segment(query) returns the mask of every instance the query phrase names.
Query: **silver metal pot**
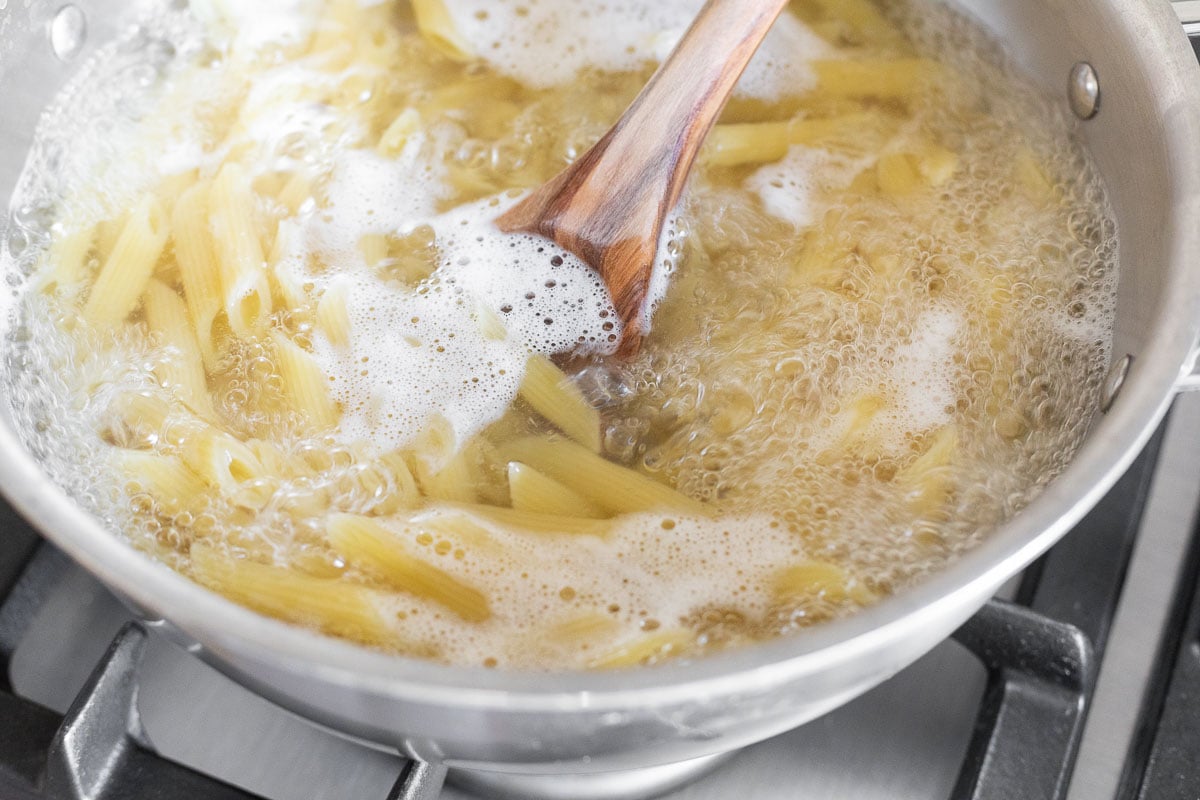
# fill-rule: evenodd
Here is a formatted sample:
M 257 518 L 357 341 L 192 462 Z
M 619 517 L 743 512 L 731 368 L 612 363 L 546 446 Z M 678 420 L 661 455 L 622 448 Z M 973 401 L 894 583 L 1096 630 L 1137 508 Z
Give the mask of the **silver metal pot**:
M 1073 66 L 1082 60 L 1093 66 L 1101 91 L 1099 113 L 1078 129 L 1103 173 L 1120 225 L 1121 263 L 1111 407 L 1097 421 L 1071 466 L 1032 504 L 975 550 L 932 579 L 855 616 L 787 639 L 682 664 L 618 673 L 527 674 L 447 667 L 375 653 L 267 619 L 218 597 L 129 548 L 80 509 L 50 481 L 20 445 L 6 414 L 0 429 L 0 490 L 52 541 L 123 596 L 156 629 L 268 698 L 341 732 L 436 763 L 501 771 L 534 772 L 600 771 L 665 764 L 727 751 L 792 728 L 849 700 L 911 663 L 965 621 L 1001 584 L 1056 541 L 1119 477 L 1159 422 L 1176 391 L 1200 386 L 1192 372 L 1200 323 L 1200 272 L 1188 263 L 1200 253 L 1200 70 L 1169 4 L 1160 0 L 967 0 L 961 4 L 1006 44 L 1013 58 L 1066 105 Z M 0 195 L 10 195 L 39 113 L 87 51 L 115 31 L 127 4 L 81 0 L 64 12 L 60 1 L 27 0 L 0 10 Z M 1091 97 L 1086 74 L 1077 71 L 1074 91 L 1081 112 Z M 85 44 L 77 42 L 80 18 L 91 28 Z

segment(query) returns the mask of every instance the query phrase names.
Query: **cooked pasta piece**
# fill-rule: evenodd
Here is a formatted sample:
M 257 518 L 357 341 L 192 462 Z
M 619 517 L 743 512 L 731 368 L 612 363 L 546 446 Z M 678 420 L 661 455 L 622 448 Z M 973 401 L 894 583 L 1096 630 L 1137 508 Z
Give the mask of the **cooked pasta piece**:
M 132 211 L 93 285 L 83 312 L 84 319 L 98 327 L 111 327 L 123 321 L 136 307 L 166 243 L 169 232 L 169 225 L 160 203 L 153 196 L 146 196 Z
M 516 510 L 545 514 L 593 518 L 599 519 L 605 516 L 603 509 L 578 493 L 527 465 L 515 461 L 508 464 L 507 472 L 511 505 Z
M 370 518 L 347 514 L 334 514 L 329 517 L 326 528 L 329 543 L 349 564 L 363 568 L 377 575 L 393 588 L 433 601 L 468 621 L 483 622 L 491 616 L 487 600 L 482 593 L 432 564 L 411 554 L 403 540 L 388 529 Z
M 669 510 L 700 514 L 707 513 L 704 504 L 637 472 L 611 462 L 582 446 L 568 440 L 527 437 L 501 448 L 510 460 L 526 463 L 589 499 L 608 513 L 617 514 L 656 510 Z
M 466 451 L 461 451 L 435 470 L 428 459 L 415 458 L 412 463 L 412 472 L 417 481 L 423 495 L 431 499 L 465 503 L 474 503 L 479 499 L 474 484 L 474 477 L 470 462 L 470 454 Z
M 218 264 L 212 249 L 208 206 L 209 184 L 198 183 L 182 195 L 174 208 L 172 218 L 172 233 L 175 252 L 190 318 L 195 329 L 197 342 L 206 365 L 212 368 L 215 362 L 215 348 L 213 324 L 223 304 Z
M 219 488 L 224 495 L 234 496 L 249 482 L 265 477 L 266 473 L 252 451 L 242 442 L 233 436 L 198 420 L 191 420 L 178 424 L 177 435 L 181 438 L 180 453 L 186 463 L 209 483 Z
M 279 371 L 290 407 L 300 415 L 307 425 L 320 429 L 331 428 L 337 424 L 340 412 L 330 393 L 328 378 L 310 354 L 278 331 L 272 331 L 271 337 L 276 353 Z
M 403 151 L 408 141 L 420 128 L 420 115 L 414 108 L 406 108 L 394 119 L 380 137 L 378 148 L 381 153 L 386 156 L 397 156 Z
M 860 605 L 869 605 L 877 599 L 873 592 L 841 567 L 826 562 L 810 561 L 784 568 L 776 573 L 772 581 L 771 589 L 776 596 L 782 599 L 793 601 L 810 598 L 821 598 L 837 603 L 851 601 Z
M 766 122 L 762 123 L 743 123 L 719 124 L 713 127 L 706 140 L 703 155 L 706 162 L 715 166 L 733 166 L 752 163 L 774 162 L 786 156 L 790 144 L 789 137 L 789 122 Z
M 941 73 L 939 65 L 935 62 L 919 58 L 905 58 L 892 60 L 868 59 L 852 60 L 848 59 L 822 60 L 812 63 L 819 80 L 819 91 L 827 94 L 852 98 L 907 99 L 926 91 Z
M 151 331 L 160 336 L 164 345 L 170 350 L 166 358 L 155 365 L 155 373 L 163 387 L 172 392 L 196 414 L 206 419 L 215 419 L 215 414 L 208 388 L 201 354 L 185 303 L 175 290 L 155 278 L 148 284 L 143 304 L 147 323 Z
M 443 54 L 455 61 L 467 61 L 475 57 L 470 44 L 457 29 L 452 17 L 443 0 L 412 0 L 412 5 L 420 32 L 430 44 Z
M 536 411 L 569 437 L 594 452 L 599 452 L 601 445 L 600 415 L 587 401 L 578 387 L 546 357 L 534 354 L 527 359 L 525 376 L 520 388 L 520 396 Z
M 208 488 L 204 480 L 176 456 L 165 455 L 147 451 L 118 450 L 112 455 L 117 468 L 127 479 L 127 489 L 132 494 L 144 492 L 150 495 L 156 503 L 155 511 L 161 515 L 172 516 L 184 510 L 197 507 L 204 499 Z
M 551 514 L 503 508 L 489 505 L 466 503 L 441 503 L 422 510 L 411 521 L 426 527 L 445 527 L 448 521 L 463 517 L 474 518 L 497 525 L 533 533 L 549 534 L 590 535 L 604 538 L 611 526 L 605 521 L 575 516 Z
M 938 429 L 930 438 L 926 450 L 911 464 L 897 473 L 895 479 L 898 485 L 907 491 L 909 505 L 913 512 L 925 516 L 945 513 L 944 507 L 952 489 L 953 477 L 950 465 L 958 446 L 958 430 L 953 423 Z
M 611 651 L 589 662 L 588 667 L 598 669 L 617 669 L 653 664 L 687 651 L 695 642 L 695 632 L 683 629 L 669 629 L 646 634 Z
M 35 279 L 38 290 L 45 292 L 77 291 L 81 282 L 87 277 L 87 261 L 96 237 L 96 226 L 86 225 L 64 234 L 53 241 Z
M 326 289 L 317 305 L 316 316 L 316 325 L 334 347 L 344 347 L 350 344 L 350 322 L 347 303 L 349 285 L 343 281 L 335 281 Z
M 220 555 L 213 547 L 200 543 L 193 543 L 190 554 L 193 574 L 197 581 L 227 597 L 260 612 L 286 620 L 313 626 L 325 632 L 360 642 L 380 646 L 391 646 L 406 652 L 429 655 L 429 647 L 404 642 L 380 614 L 374 594 L 370 589 L 341 580 L 309 577 L 286 569 Z
M 228 161 L 214 180 L 209 197 L 212 235 L 218 260 L 224 308 L 231 328 L 237 335 L 245 336 L 263 327 L 272 309 L 271 295 L 267 277 L 263 245 L 255 230 L 255 203 L 249 182 L 240 166 Z

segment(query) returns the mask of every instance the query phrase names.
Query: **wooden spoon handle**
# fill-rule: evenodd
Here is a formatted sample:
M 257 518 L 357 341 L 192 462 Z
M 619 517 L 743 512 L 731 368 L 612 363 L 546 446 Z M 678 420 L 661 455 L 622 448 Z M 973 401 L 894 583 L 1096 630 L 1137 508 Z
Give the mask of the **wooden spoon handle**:
M 609 289 L 625 328 L 620 353 L 631 354 L 640 346 L 642 309 L 664 218 L 675 207 L 692 164 L 705 137 L 722 110 L 733 87 L 787 0 L 709 0 L 680 42 L 612 129 L 591 150 L 496 221 L 502 230 L 532 232 L 553 240 L 598 270 Z

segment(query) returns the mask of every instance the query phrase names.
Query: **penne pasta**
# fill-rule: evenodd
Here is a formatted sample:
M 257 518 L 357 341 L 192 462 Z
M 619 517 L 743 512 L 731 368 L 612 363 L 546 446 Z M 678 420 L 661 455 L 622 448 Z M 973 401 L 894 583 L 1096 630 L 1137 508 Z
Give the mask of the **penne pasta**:
M 311 355 L 278 331 L 271 333 L 271 340 L 274 345 L 280 375 L 283 381 L 287 402 L 292 409 L 297 412 L 306 424 L 317 429 L 331 428 L 337 424 L 340 413 L 330 393 L 328 379 Z
M 587 666 L 594 669 L 619 669 L 654 664 L 677 655 L 689 649 L 695 641 L 695 633 L 682 629 L 672 629 L 646 634 L 590 661 Z
M 190 552 L 193 577 L 200 583 L 233 600 L 260 612 L 289 621 L 310 625 L 329 633 L 367 644 L 397 646 L 407 652 L 428 652 L 428 648 L 405 644 L 379 612 L 374 594 L 365 587 L 338 580 L 297 575 L 290 570 L 221 555 L 210 546 L 194 542 Z
M 826 562 L 810 561 L 781 569 L 774 576 L 771 587 L 772 591 L 778 598 L 793 602 L 804 599 L 817 598 L 836 603 L 849 601 L 862 605 L 868 605 L 878 600 L 873 592 L 840 567 Z
M 736 166 L 745 164 L 774 162 L 784 157 L 790 147 L 789 122 L 767 122 L 761 123 L 716 124 L 706 139 L 703 157 L 708 164 L 715 166 Z
M 491 616 L 487 600 L 480 592 L 430 563 L 412 555 L 400 537 L 370 518 L 346 514 L 334 514 L 329 517 L 326 530 L 330 544 L 349 564 L 363 568 L 376 574 L 393 588 L 438 603 L 468 621 L 483 622 Z
M 608 513 L 617 514 L 656 510 L 671 510 L 687 513 L 706 514 L 705 505 L 639 473 L 611 462 L 582 446 L 566 440 L 528 437 L 512 443 L 501 450 L 512 460 L 526 463 L 587 498 Z
M 161 205 L 152 197 L 147 196 L 132 211 L 94 283 L 83 311 L 84 318 L 93 325 L 99 327 L 112 327 L 124 320 L 136 307 L 164 248 L 169 234 L 169 225 Z
M 819 91 L 831 95 L 861 99 L 907 99 L 927 91 L 932 83 L 940 76 L 941 70 L 936 62 L 918 58 L 904 58 L 895 60 L 873 59 L 850 60 L 846 59 L 814 61 L 813 67 L 818 77 Z
M 600 452 L 600 413 L 590 406 L 577 386 L 546 357 L 534 354 L 526 361 L 526 372 L 520 388 L 520 396 L 536 411 L 569 437 L 594 452 Z
M 515 461 L 509 463 L 507 473 L 511 504 L 514 510 L 553 515 L 595 518 L 599 519 L 605 516 L 603 509 L 578 493 L 527 465 Z
M 218 262 L 224 308 L 231 328 L 236 335 L 245 336 L 263 327 L 272 309 L 271 295 L 267 277 L 263 246 L 255 230 L 255 203 L 249 182 L 241 168 L 231 161 L 221 169 L 212 185 L 209 197 L 212 235 Z
M 205 183 L 199 183 L 182 194 L 174 209 L 172 217 L 172 233 L 175 252 L 190 318 L 196 333 L 196 340 L 206 365 L 212 369 L 215 365 L 214 322 L 223 305 L 218 264 L 212 249 L 208 206 L 209 186 Z
M 148 285 L 143 303 L 147 323 L 151 331 L 159 335 L 168 350 L 166 357 L 155 365 L 155 373 L 163 387 L 172 392 L 198 416 L 208 419 L 215 419 L 215 413 L 208 390 L 201 352 L 183 300 L 175 290 L 153 278 Z
M 939 429 L 928 439 L 929 443 L 925 451 L 912 464 L 896 473 L 895 482 L 906 491 L 909 505 L 913 512 L 927 517 L 941 511 L 949 497 L 953 484 L 950 466 L 958 446 L 958 433 L 955 425 L 949 424 Z
M 429 43 L 442 54 L 455 61 L 467 61 L 475 57 L 470 45 L 457 29 L 444 0 L 412 0 L 412 6 L 420 32 Z
M 331 284 L 325 291 L 317 305 L 316 316 L 316 325 L 330 343 L 336 347 L 349 346 L 351 333 L 347 302 L 349 287 L 346 282 L 340 281 Z
M 410 519 L 412 523 L 428 527 L 440 528 L 448 525 L 453 528 L 453 520 L 464 517 L 479 520 L 508 528 L 513 528 L 532 533 L 549 534 L 589 535 L 603 537 L 608 534 L 610 526 L 606 521 L 580 517 L 501 508 L 496 506 L 468 503 L 441 503 L 429 507 Z
M 178 457 L 145 451 L 117 450 L 113 457 L 117 469 L 127 480 L 127 490 L 132 494 L 144 491 L 156 501 L 156 509 L 160 515 L 171 516 L 199 505 L 207 493 L 207 486 L 204 480 Z

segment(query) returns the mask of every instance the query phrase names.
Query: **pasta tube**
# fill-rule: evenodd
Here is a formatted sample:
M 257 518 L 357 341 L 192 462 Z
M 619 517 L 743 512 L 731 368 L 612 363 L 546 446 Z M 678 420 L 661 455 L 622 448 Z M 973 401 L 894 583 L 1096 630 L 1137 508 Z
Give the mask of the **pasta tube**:
M 211 367 L 215 363 L 214 321 L 223 304 L 218 265 L 211 246 L 211 233 L 208 222 L 208 184 L 201 183 L 184 192 L 174 208 L 172 222 L 174 249 L 190 317 L 196 333 L 196 340 L 206 364 Z
M 134 208 L 116 241 L 93 286 L 83 311 L 83 317 L 97 327 L 111 327 L 123 321 L 135 308 L 163 250 L 169 233 L 168 223 L 161 205 L 152 197 L 147 196 Z
M 441 53 L 455 61 L 467 61 L 475 56 L 469 42 L 457 29 L 444 0 L 411 0 L 419 30 L 426 40 Z
M 546 357 L 534 354 L 527 359 L 525 376 L 520 388 L 520 396 L 541 415 L 557 427 L 565 434 L 593 452 L 599 452 L 601 447 L 600 414 L 590 406 L 577 386 Z
M 271 295 L 266 273 L 263 246 L 254 229 L 255 212 L 253 195 L 248 180 L 240 167 L 228 162 L 220 171 L 212 186 L 210 195 L 212 232 L 218 258 L 224 305 L 230 327 L 236 334 L 244 336 L 262 327 L 272 308 Z
M 595 518 L 604 518 L 603 509 L 578 493 L 527 465 L 512 461 L 508 466 L 508 479 L 511 506 L 516 510 L 546 514 Z
M 215 414 L 208 391 L 202 358 L 193 327 L 189 323 L 186 305 L 175 291 L 160 281 L 152 279 L 148 285 L 143 303 L 147 323 L 151 330 L 161 336 L 163 342 L 170 350 L 166 360 L 155 366 L 155 372 L 163 386 L 176 394 L 193 412 L 202 417 L 212 419 Z
M 589 662 L 588 667 L 599 669 L 616 669 L 656 663 L 664 659 L 677 655 L 691 647 L 695 639 L 694 632 L 681 629 L 672 629 L 646 634 L 609 652 Z
M 335 514 L 330 516 L 326 529 L 330 543 L 350 564 L 359 566 L 379 575 L 387 584 L 397 589 L 438 603 L 465 620 L 472 622 L 486 621 L 491 615 L 487 600 L 482 593 L 442 570 L 410 554 L 401 539 L 380 524 L 368 518 L 349 514 Z
M 510 444 L 501 450 L 511 459 L 527 464 L 587 498 L 608 513 L 617 514 L 656 510 L 674 510 L 687 513 L 706 514 L 706 508 L 703 503 L 688 497 L 644 475 L 611 462 L 582 446 L 566 440 L 528 437 Z
M 323 631 L 367 644 L 395 644 L 398 636 L 385 622 L 375 605 L 373 593 L 367 588 L 338 580 L 303 576 L 290 570 L 223 556 L 207 545 L 196 543 L 191 548 L 192 572 L 197 581 L 231 599 L 262 613 L 296 623 L 312 625 Z
M 271 339 L 275 347 L 278 366 L 289 404 L 309 425 L 319 428 L 330 428 L 337 424 L 340 413 L 329 392 L 329 380 L 311 355 L 279 332 L 272 332 Z
M 208 488 L 203 479 L 177 457 L 145 451 L 119 450 L 113 456 L 118 470 L 127 477 L 129 492 L 143 491 L 154 499 L 160 513 L 170 516 L 197 505 Z

